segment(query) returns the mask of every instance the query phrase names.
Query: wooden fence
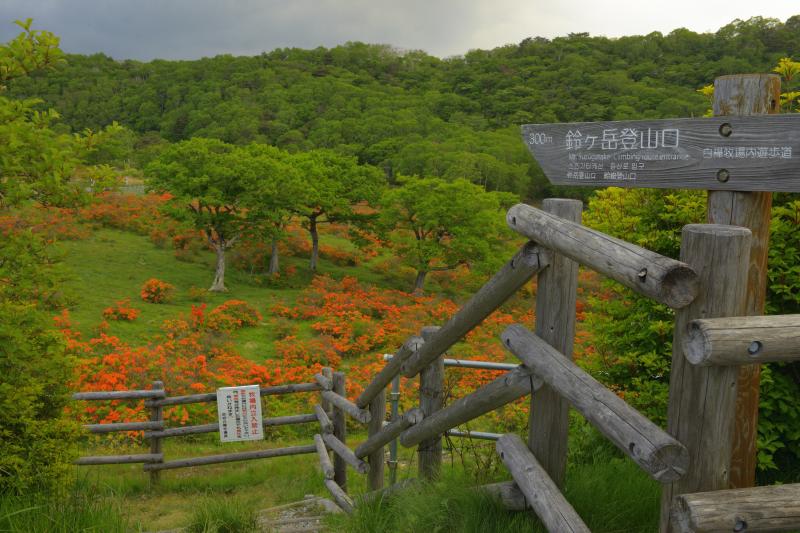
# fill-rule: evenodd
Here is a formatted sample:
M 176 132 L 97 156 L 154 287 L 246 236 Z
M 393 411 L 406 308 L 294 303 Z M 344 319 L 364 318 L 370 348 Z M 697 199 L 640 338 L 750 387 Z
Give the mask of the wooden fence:
M 166 428 L 162 410 L 165 406 L 216 401 L 216 393 L 167 397 L 161 382 L 154 382 L 151 390 L 77 393 L 77 400 L 144 400 L 151 411 L 150 421 L 86 426 L 92 433 L 143 430 L 151 445 L 150 454 L 80 458 L 77 464 L 142 463 L 155 482 L 159 470 L 297 454 L 317 454 L 326 488 L 340 507 L 350 513 L 356 504 L 347 493 L 347 466 L 366 476 L 370 491 L 383 490 L 385 447 L 397 439 L 405 447 L 417 446 L 419 477 L 436 478 L 442 461 L 442 437 L 460 425 L 522 397 L 534 394 L 527 443 L 515 435 L 480 435 L 491 439 L 514 481 L 482 487 L 513 509 L 533 508 L 549 531 L 589 531 L 560 492 L 566 473 L 568 409 L 571 405 L 652 478 L 663 484 L 661 531 L 789 531 L 800 528 L 800 484 L 727 491 L 731 460 L 738 367 L 747 363 L 800 360 L 800 316 L 745 317 L 751 232 L 745 228 L 712 224 L 684 226 L 679 260 L 669 258 L 580 225 L 581 203 L 573 200 L 548 199 L 540 210 L 520 203 L 507 212 L 509 227 L 530 240 L 441 327 L 426 327 L 405 342 L 352 403 L 347 397 L 345 374 L 325 369 L 313 382 L 262 388 L 261 396 L 320 391 L 320 401 L 312 413 L 264 419 L 264 426 L 318 422 L 321 430 L 309 445 L 164 461 L 161 445 L 164 438 L 219 431 L 218 424 Z M 666 432 L 572 362 L 578 265 L 584 265 L 676 311 L 667 428 Z M 500 342 L 521 362 L 477 390 L 443 406 L 444 353 L 534 277 L 538 280 L 534 332 L 519 324 L 508 327 L 500 336 Z M 419 406 L 397 414 L 397 389 L 392 393 L 393 415 L 387 425 L 385 388 L 402 376 L 419 376 Z M 345 416 L 367 426 L 368 438 L 352 451 L 347 445 Z
M 145 404 L 150 410 L 150 420 L 141 422 L 110 423 L 85 425 L 84 429 L 92 433 L 101 434 L 116 432 L 144 431 L 144 436 L 150 445 L 150 453 L 142 454 L 92 456 L 78 458 L 74 463 L 78 465 L 90 465 L 143 463 L 143 470 L 150 473 L 151 482 L 157 482 L 161 470 L 282 456 L 317 453 L 315 444 L 231 453 L 165 461 L 162 446 L 164 438 L 219 432 L 219 423 L 171 427 L 166 427 L 162 409 L 167 406 L 201 403 L 215 403 L 217 399 L 216 393 L 209 393 L 168 397 L 161 381 L 154 381 L 150 390 L 83 392 L 73 394 L 73 399 L 82 401 L 145 400 Z M 315 406 L 313 413 L 263 418 L 263 427 L 271 427 L 298 424 L 319 423 L 333 431 L 332 423 L 320 406 Z M 264 387 L 260 389 L 261 396 L 279 395 L 323 391 L 325 387 L 317 382 Z
M 581 204 L 575 200 L 545 200 L 542 210 L 520 204 L 509 209 L 508 225 L 530 241 L 441 327 L 428 327 L 406 341 L 352 403 L 338 399 L 340 412 L 368 425 L 368 439 L 349 454 L 335 446 L 328 447 L 361 473 L 369 468 L 368 487 L 375 492 L 383 488 L 384 447 L 396 439 L 405 447 L 417 446 L 420 478 L 435 478 L 441 463 L 441 437 L 466 422 L 533 392 L 528 443 L 514 435 L 488 435 L 515 481 L 482 487 L 513 509 L 533 508 L 549 531 L 590 531 L 560 492 L 566 474 L 568 407 L 574 408 L 650 476 L 663 484 L 661 531 L 788 531 L 800 527 L 800 485 L 727 491 L 736 394 L 737 365 L 800 359 L 800 315 L 777 317 L 744 317 L 751 232 L 744 228 L 711 224 L 684 227 L 680 260 L 671 259 L 580 225 Z M 676 310 L 667 432 L 651 421 L 570 361 L 574 337 L 578 264 L 590 268 Z M 538 276 L 536 324 L 533 332 L 521 325 L 509 326 L 498 339 L 521 363 L 474 392 L 442 406 L 444 353 L 502 304 L 533 276 Z M 420 378 L 419 406 L 392 417 L 388 424 L 376 423 L 385 414 L 385 388 L 401 375 Z M 351 511 L 354 503 L 346 494 L 346 477 L 334 483 L 326 472 L 326 485 L 345 511 Z M 332 475 L 326 449 L 318 446 L 321 468 Z

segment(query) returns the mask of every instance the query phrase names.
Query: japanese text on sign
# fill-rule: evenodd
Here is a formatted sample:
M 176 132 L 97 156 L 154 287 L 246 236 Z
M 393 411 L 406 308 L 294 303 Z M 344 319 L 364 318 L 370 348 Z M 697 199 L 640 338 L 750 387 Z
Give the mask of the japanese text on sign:
M 639 130 L 635 128 L 607 128 L 599 135 L 584 135 L 577 129 L 568 131 L 565 136 L 565 142 L 567 150 L 621 150 L 672 148 L 678 148 L 680 141 L 680 133 L 679 129 L 668 128 L 659 130 L 650 128 Z
M 254 440 L 264 439 L 259 385 L 248 385 L 246 386 L 226 387 L 217 389 L 217 402 L 220 438 L 220 442 L 232 442 Z

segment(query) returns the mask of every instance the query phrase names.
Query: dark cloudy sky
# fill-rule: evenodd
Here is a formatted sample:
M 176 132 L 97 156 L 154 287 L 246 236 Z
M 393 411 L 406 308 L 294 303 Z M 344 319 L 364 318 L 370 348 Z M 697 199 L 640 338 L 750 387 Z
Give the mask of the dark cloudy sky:
M 783 20 L 800 12 L 798 0 L 773 0 L 767 3 L 748 0 L 526 0 L 166 0 L 0 0 L 0 43 L 19 33 L 12 20 L 33 17 L 36 28 L 49 30 L 61 36 L 64 51 L 79 53 L 103 52 L 117 59 L 129 58 L 146 60 L 156 58 L 188 59 L 225 53 L 251 55 L 281 47 L 303 47 L 330 46 L 356 40 L 372 43 L 385 43 L 407 49 L 421 49 L 441 57 L 460 54 L 474 48 L 490 48 L 535 36 L 553 37 L 573 32 L 589 32 L 595 35 L 618 36 L 659 31 L 666 33 L 682 26 L 697 31 L 713 31 L 736 18 L 746 19 L 754 16 L 773 17 Z

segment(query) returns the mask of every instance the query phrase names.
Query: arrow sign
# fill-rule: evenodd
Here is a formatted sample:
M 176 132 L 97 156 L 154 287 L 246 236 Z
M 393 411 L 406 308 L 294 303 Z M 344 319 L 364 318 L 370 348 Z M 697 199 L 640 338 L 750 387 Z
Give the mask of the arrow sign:
M 632 188 L 681 188 L 717 190 L 800 192 L 800 114 L 730 117 L 522 125 L 523 140 L 551 183 L 560 185 L 613 186 Z

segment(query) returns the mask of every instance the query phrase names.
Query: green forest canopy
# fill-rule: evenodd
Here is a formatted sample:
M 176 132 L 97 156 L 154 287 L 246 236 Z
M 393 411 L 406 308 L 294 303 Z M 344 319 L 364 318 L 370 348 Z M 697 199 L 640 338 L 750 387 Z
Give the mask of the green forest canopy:
M 219 56 L 192 61 L 117 61 L 103 54 L 67 56 L 66 67 L 9 82 L 9 96 L 43 98 L 43 106 L 58 109 L 71 131 L 96 130 L 117 121 L 139 133 L 138 148 L 197 137 L 210 137 L 237 144 L 261 141 L 290 151 L 329 148 L 382 168 L 391 181 L 397 174 L 468 179 L 491 190 L 505 190 L 533 197 L 554 193 L 518 138 L 518 124 L 528 123 L 701 116 L 708 106 L 706 99 L 695 91 L 719 75 L 771 70 L 779 59 L 800 51 L 800 14 L 783 21 L 759 17 L 735 21 L 712 33 L 696 33 L 685 29 L 612 39 L 579 33 L 552 39 L 528 38 L 519 43 L 488 50 L 472 50 L 462 56 L 440 59 L 420 51 L 399 51 L 388 46 L 352 42 L 338 47 L 312 49 L 283 48 L 252 57 Z

